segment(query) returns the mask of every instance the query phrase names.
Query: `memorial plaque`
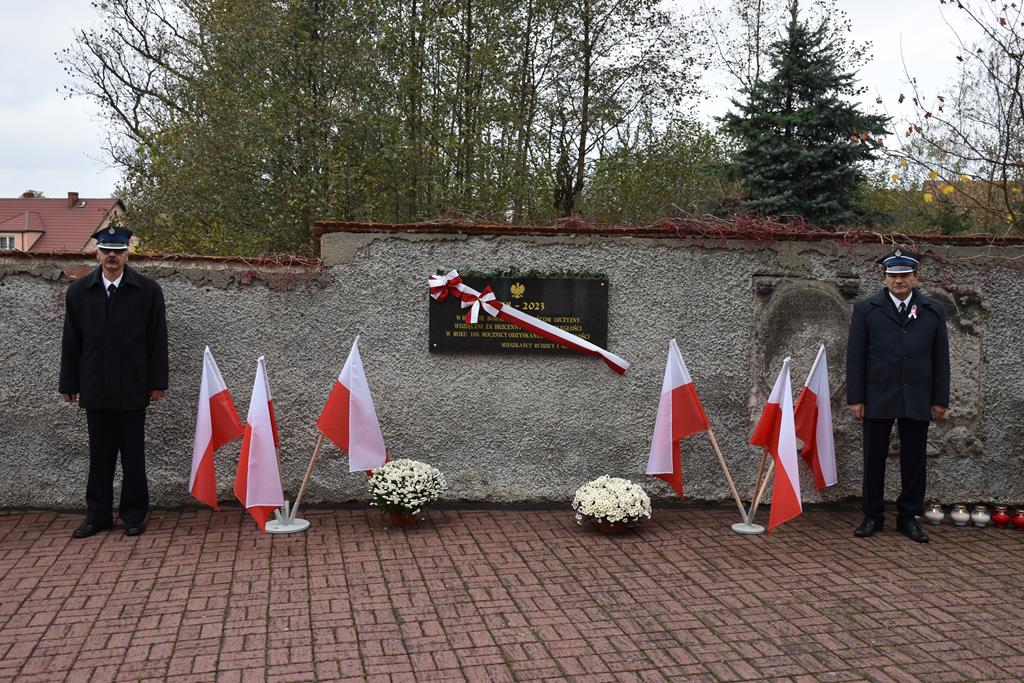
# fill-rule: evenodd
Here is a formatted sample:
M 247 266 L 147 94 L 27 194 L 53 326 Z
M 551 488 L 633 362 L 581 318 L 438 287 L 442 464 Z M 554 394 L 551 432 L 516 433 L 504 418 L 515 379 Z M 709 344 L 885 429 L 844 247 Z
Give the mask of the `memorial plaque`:
M 499 301 L 603 348 L 607 346 L 608 302 L 608 284 L 606 280 L 595 279 L 482 277 L 463 277 L 464 284 L 480 292 L 489 284 Z M 449 295 L 443 302 L 429 300 L 429 343 L 431 351 L 547 353 L 577 353 L 482 311 L 476 324 L 468 324 L 465 319 L 466 309 L 461 308 L 459 299 Z

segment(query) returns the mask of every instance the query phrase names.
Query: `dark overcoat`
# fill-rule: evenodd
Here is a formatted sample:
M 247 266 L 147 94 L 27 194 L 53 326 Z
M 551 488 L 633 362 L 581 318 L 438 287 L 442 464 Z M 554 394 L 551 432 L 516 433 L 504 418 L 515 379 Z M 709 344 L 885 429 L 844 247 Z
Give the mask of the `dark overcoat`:
M 78 394 L 80 405 L 87 409 L 139 410 L 149 405 L 149 390 L 166 390 L 168 386 L 168 345 L 164 298 L 160 287 L 155 281 L 126 266 L 120 286 L 109 302 L 104 288 L 101 266 L 70 285 L 67 290 L 59 386 L 61 394 Z
M 945 306 L 914 288 L 910 304 L 912 310 L 916 304 L 916 319 L 909 316 L 902 322 L 887 290 L 883 289 L 880 293 L 856 303 L 853 310 L 847 346 L 847 404 L 864 404 L 866 418 L 906 418 L 929 421 L 931 405 L 948 406 L 950 378 L 949 348 Z

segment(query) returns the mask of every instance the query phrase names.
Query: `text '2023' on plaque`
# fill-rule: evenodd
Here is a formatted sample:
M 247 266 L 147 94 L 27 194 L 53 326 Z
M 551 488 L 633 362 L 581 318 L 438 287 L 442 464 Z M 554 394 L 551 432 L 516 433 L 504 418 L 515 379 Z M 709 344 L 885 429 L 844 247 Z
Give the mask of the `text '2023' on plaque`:
M 608 281 L 588 278 L 552 278 L 464 277 L 465 284 L 481 292 L 489 284 L 498 300 L 545 322 L 569 332 L 603 348 L 607 346 L 608 304 Z M 429 347 L 431 351 L 490 352 L 575 353 L 570 350 L 481 311 L 477 324 L 466 323 L 465 311 L 456 297 L 447 297 L 443 302 L 429 301 Z

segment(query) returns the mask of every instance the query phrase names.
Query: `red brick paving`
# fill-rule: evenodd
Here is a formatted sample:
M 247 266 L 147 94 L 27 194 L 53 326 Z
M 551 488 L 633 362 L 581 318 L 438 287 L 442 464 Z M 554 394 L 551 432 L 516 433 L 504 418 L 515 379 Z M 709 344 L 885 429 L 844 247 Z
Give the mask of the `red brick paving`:
M 576 526 L 571 511 L 432 511 L 418 529 L 389 529 L 376 510 L 313 510 L 306 513 L 313 526 L 302 535 L 262 536 L 248 517 L 235 509 L 224 511 L 155 512 L 143 537 L 125 538 L 120 529 L 81 541 L 69 537 L 80 517 L 46 512 L 0 512 L 0 681 L 451 681 L 759 681 L 1019 681 L 1024 679 L 1024 574 L 1021 569 L 1024 533 L 1014 529 L 929 527 L 933 542 L 923 547 L 890 530 L 870 540 L 854 539 L 850 533 L 860 518 L 849 512 L 814 508 L 768 537 L 742 537 L 728 530 L 736 511 L 709 509 L 660 510 L 638 532 L 607 537 Z

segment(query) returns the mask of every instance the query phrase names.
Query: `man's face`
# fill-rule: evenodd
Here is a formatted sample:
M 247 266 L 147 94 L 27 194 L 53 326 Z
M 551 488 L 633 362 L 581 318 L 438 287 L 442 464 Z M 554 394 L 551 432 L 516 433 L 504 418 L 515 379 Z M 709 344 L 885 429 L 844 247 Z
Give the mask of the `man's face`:
M 118 249 L 107 250 L 101 247 L 96 250 L 96 257 L 103 269 L 104 273 L 108 275 L 108 279 L 115 279 L 120 274 L 128 260 L 128 249 Z M 115 275 L 115 278 L 109 278 L 111 274 Z
M 917 284 L 918 280 L 916 272 L 911 272 L 907 273 L 885 273 L 885 285 L 891 294 L 899 299 L 906 299 Z

